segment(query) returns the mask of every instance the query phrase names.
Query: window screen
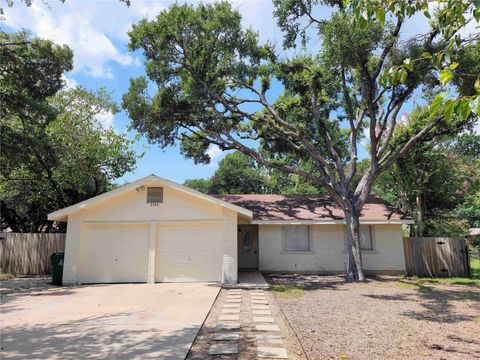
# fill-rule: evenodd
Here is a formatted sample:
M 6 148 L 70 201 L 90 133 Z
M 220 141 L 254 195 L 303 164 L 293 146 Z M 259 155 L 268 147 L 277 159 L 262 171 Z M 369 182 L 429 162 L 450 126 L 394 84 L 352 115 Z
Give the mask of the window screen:
M 361 250 L 373 250 L 372 233 L 372 231 L 371 226 L 367 225 L 361 225 L 360 228 L 360 246 Z
M 309 234 L 309 230 L 308 226 L 304 225 L 292 225 L 288 226 L 283 226 L 283 232 L 285 241 L 286 251 L 309 251 L 310 249 Z
M 151 204 L 152 205 L 158 205 L 158 204 L 163 202 L 163 187 L 148 187 L 147 190 L 147 203 Z

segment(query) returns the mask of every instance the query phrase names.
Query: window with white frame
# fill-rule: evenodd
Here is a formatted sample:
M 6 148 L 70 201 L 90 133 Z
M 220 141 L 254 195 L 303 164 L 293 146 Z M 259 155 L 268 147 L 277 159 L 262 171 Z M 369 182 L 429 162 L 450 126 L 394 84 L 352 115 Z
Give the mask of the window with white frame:
M 359 233 L 360 237 L 360 246 L 361 250 L 370 251 L 374 250 L 373 246 L 372 231 L 372 226 L 368 225 L 360 225 L 360 229 Z
M 283 226 L 282 231 L 283 231 L 283 235 L 285 242 L 285 250 L 290 251 L 310 251 L 309 229 L 308 225 L 289 225 L 287 226 Z

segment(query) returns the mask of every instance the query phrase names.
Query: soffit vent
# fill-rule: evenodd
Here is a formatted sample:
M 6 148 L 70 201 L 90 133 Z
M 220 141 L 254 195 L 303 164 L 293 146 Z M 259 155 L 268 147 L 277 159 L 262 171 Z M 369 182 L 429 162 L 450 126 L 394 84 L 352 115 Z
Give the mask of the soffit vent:
M 163 187 L 148 187 L 147 190 L 147 204 L 149 204 L 152 206 L 157 206 L 161 203 L 163 203 Z

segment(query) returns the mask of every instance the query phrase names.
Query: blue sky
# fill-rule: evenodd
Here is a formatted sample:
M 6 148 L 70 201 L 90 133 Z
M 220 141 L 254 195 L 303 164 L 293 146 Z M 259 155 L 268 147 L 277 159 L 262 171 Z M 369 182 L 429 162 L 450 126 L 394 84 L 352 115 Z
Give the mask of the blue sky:
M 112 92 L 114 99 L 120 103 L 122 94 L 127 92 L 130 78 L 144 75 L 143 58 L 140 52 L 132 53 L 128 51 L 128 39 L 127 32 L 132 25 L 144 17 L 152 20 L 159 11 L 168 7 L 172 1 L 131 0 L 132 4 L 128 7 L 117 0 L 101 0 L 96 1 L 82 0 L 68 0 L 62 4 L 56 0 L 48 0 L 47 4 L 39 0 L 34 0 L 32 7 L 26 7 L 21 1 L 17 0 L 12 8 L 4 7 L 5 19 L 0 23 L 0 27 L 10 31 L 25 29 L 40 37 L 50 39 L 60 44 L 65 44 L 71 47 L 74 53 L 74 70 L 65 75 L 67 83 L 81 85 L 89 89 L 105 87 Z M 138 152 L 145 152 L 145 156 L 138 160 L 136 171 L 123 176 L 118 182 L 132 181 L 152 173 L 179 182 L 190 178 L 209 177 L 215 170 L 218 162 L 225 155 L 217 148 L 211 147 L 209 151 L 213 161 L 211 165 L 196 165 L 190 160 L 184 159 L 176 147 L 163 150 L 154 145 L 149 145 L 143 137 L 137 144 Z M 274 40 L 280 46 L 283 37 L 276 25 L 272 15 L 273 6 L 269 0 L 254 0 L 242 1 L 232 1 L 233 6 L 241 12 L 245 26 L 250 26 L 259 32 L 261 40 Z M 129 124 L 129 118 L 122 112 L 114 115 L 105 113 L 100 119 L 104 126 L 112 126 L 119 132 L 125 132 Z M 418 32 L 424 32 L 427 24 L 424 18 L 419 17 L 410 21 L 403 36 L 407 37 Z M 329 17 L 326 11 L 319 16 Z M 278 93 L 279 89 L 272 90 Z

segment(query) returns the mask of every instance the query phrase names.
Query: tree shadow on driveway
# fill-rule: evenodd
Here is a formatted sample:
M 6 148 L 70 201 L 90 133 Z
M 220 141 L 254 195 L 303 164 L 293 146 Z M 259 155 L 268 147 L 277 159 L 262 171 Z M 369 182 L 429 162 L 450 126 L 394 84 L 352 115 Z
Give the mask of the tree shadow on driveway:
M 30 296 L 35 297 L 55 297 L 75 294 L 73 293 L 82 286 L 67 286 L 63 287 L 52 285 L 50 277 L 17 277 L 12 279 L 7 280 L 0 282 L 1 313 L 5 314 L 16 311 L 22 310 L 22 306 L 17 304 L 16 300 Z M 94 286 L 103 286 L 101 283 Z
M 198 326 L 188 326 L 172 331 L 159 331 L 155 323 L 138 325 L 130 324 L 129 313 L 118 313 L 92 317 L 88 317 L 66 322 L 42 324 L 24 324 L 2 328 L 1 359 L 25 359 L 30 358 L 41 359 L 50 358 L 73 359 L 146 359 L 151 358 L 174 359 L 184 359 L 198 331 Z

